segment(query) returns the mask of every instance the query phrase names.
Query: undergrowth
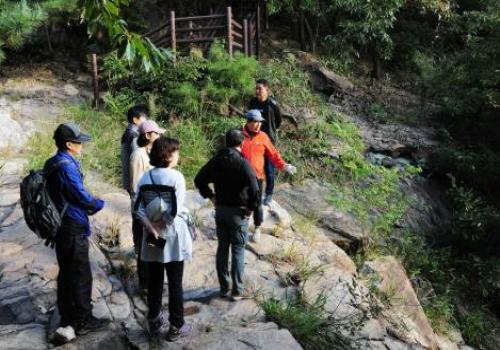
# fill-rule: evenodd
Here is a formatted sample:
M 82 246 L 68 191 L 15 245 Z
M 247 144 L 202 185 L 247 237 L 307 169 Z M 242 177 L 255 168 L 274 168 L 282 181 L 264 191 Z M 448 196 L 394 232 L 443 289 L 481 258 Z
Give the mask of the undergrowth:
M 301 299 L 294 300 L 290 299 L 280 300 L 273 298 L 269 298 L 263 301 L 261 305 L 266 315 L 269 320 L 276 323 L 281 327 L 288 329 L 301 345 L 307 350 L 352 350 L 354 349 L 348 339 L 342 335 L 336 325 L 329 320 L 328 316 L 324 310 L 324 305 L 326 301 L 324 294 L 320 294 L 311 304 Z

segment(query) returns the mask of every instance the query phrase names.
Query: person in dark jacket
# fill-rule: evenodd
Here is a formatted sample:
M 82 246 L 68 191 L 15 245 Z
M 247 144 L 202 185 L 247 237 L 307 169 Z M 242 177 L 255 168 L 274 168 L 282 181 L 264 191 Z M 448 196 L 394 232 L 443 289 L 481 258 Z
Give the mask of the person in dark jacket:
M 130 186 L 130 157 L 133 151 L 138 148 L 137 141 L 139 134 L 138 128 L 146 119 L 148 115 L 148 110 L 146 106 L 142 105 L 137 105 L 130 108 L 127 113 L 128 125 L 121 138 L 121 153 L 122 175 L 122 187 L 131 195 Z
M 232 258 L 231 266 L 232 288 L 231 295 L 234 301 L 241 299 L 244 287 L 243 282 L 245 245 L 248 240 L 248 222 L 250 214 L 255 210 L 259 203 L 259 193 L 256 175 L 248 161 L 241 155 L 241 147 L 244 137 L 242 130 L 233 129 L 226 132 L 226 148 L 220 151 L 206 164 L 202 168 L 196 176 L 194 181 L 202 197 L 211 199 L 214 204 L 216 211 L 216 222 L 218 241 L 218 246 L 216 256 L 216 266 L 220 287 L 220 293 L 222 297 L 229 297 L 229 277 L 228 268 L 229 248 L 231 247 Z M 209 184 L 213 184 L 215 193 L 210 189 Z
M 94 330 L 100 329 L 108 324 L 109 320 L 101 320 L 92 316 L 91 294 L 92 288 L 92 275 L 89 260 L 89 237 L 91 233 L 88 216 L 96 213 L 104 207 L 104 201 L 94 197 L 84 187 L 80 163 L 75 157 L 81 154 L 83 143 L 90 141 L 90 136 L 82 132 L 77 124 L 71 123 L 65 123 L 58 126 L 54 134 L 55 143 L 58 149 L 57 153 L 46 162 L 45 167 L 49 168 L 57 163 L 61 165 L 47 177 L 47 186 L 50 196 L 62 217 L 62 224 L 55 238 L 55 247 L 59 269 L 59 274 L 57 280 L 57 303 L 61 319 L 60 328 L 72 327 L 77 335 L 82 335 Z
M 275 99 L 269 96 L 269 84 L 267 80 L 263 79 L 258 79 L 256 82 L 256 96 L 249 101 L 248 108 L 250 110 L 259 110 L 261 113 L 265 121 L 263 122 L 262 129 L 269 137 L 272 143 L 275 145 L 277 141 L 277 130 L 280 126 L 282 121 L 281 109 Z M 275 170 L 272 161 L 266 157 L 265 162 L 265 177 L 266 181 L 265 196 L 262 204 L 267 205 L 272 201 L 272 196 L 274 191 L 275 175 Z

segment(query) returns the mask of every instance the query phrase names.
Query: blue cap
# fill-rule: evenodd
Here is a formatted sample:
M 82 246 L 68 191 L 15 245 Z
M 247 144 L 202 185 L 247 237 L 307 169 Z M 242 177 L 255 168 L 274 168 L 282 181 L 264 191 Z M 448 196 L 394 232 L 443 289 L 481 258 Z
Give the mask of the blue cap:
M 262 116 L 261 112 L 259 110 L 255 109 L 250 109 L 252 110 L 248 110 L 245 114 L 245 118 L 246 117 L 248 121 L 264 122 L 265 120 Z

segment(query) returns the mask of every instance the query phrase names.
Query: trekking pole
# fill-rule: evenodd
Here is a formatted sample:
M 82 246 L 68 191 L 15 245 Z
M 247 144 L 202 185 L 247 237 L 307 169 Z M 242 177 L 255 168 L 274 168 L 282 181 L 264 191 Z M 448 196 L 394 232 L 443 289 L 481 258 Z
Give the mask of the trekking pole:
M 99 100 L 99 89 L 98 78 L 99 80 L 98 73 L 97 54 L 92 54 L 92 77 L 93 87 L 94 99 L 93 103 L 95 108 L 98 108 Z

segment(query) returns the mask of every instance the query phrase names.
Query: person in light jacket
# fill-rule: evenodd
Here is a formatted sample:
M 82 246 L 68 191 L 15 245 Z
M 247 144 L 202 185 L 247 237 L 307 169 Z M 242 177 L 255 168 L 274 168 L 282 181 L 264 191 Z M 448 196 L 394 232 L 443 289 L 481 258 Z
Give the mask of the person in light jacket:
M 138 182 L 145 172 L 151 169 L 150 158 L 150 154 L 153 142 L 166 130 L 159 127 L 155 121 L 151 120 L 146 120 L 139 125 L 139 136 L 137 139 L 137 148 L 133 151 L 130 157 L 130 164 L 129 168 L 130 180 L 130 187 L 129 191 L 131 195 L 133 208 L 137 194 L 136 190 Z M 132 229 L 134 246 L 137 258 L 137 266 L 139 281 L 139 289 L 144 292 L 147 288 L 148 267 L 147 263 L 143 262 L 140 257 L 143 229 L 141 221 L 133 215 L 132 220 Z
M 164 278 L 166 270 L 168 282 L 168 301 L 170 327 L 167 334 L 167 340 L 172 341 L 190 334 L 192 330 L 192 326 L 184 322 L 183 291 L 182 283 L 184 266 L 184 261 L 192 260 L 192 239 L 186 218 L 189 213 L 185 206 L 186 186 L 183 174 L 175 169 L 178 163 L 179 155 L 179 144 L 177 140 L 162 136 L 153 143 L 150 155 L 150 164 L 155 167 L 144 174 L 139 181 L 137 190 L 146 185 L 162 185 L 172 187 L 175 191 L 177 214 L 171 223 L 163 228 L 155 224 L 151 218 L 158 214 L 148 212 L 149 205 L 145 206 L 144 202 L 139 197 L 137 207 L 137 216 L 143 223 L 145 230 L 142 241 L 141 254 L 141 259 L 149 263 L 148 304 L 149 309 L 148 316 L 149 330 L 151 335 L 157 335 L 166 322 L 161 312 Z M 163 248 L 150 244 L 149 234 L 157 238 L 161 237 L 165 242 Z

